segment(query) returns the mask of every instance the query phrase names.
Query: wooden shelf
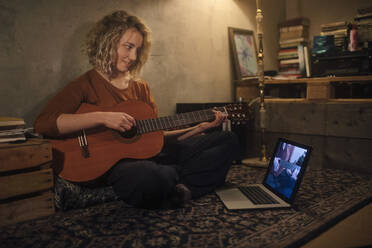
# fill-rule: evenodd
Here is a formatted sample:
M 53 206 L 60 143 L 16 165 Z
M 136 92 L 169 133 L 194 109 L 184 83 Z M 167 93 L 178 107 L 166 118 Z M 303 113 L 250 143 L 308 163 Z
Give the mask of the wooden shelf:
M 295 84 L 306 84 L 306 100 L 329 100 L 333 99 L 338 98 L 335 93 L 337 89 L 337 83 L 345 83 L 350 85 L 363 84 L 372 84 L 372 74 L 367 76 L 356 76 L 334 77 L 326 77 L 310 78 L 288 79 L 281 80 L 277 79 L 265 79 L 265 85 L 287 85 L 289 86 Z M 366 99 L 362 98 L 367 101 L 372 101 L 372 99 Z M 352 95 L 349 100 L 355 99 Z
M 355 76 L 333 77 L 297 78 L 299 79 L 274 79 L 270 77 L 265 77 L 265 82 L 264 80 L 266 90 L 276 88 L 289 89 L 286 98 L 291 99 L 321 100 L 334 101 L 359 101 L 372 102 L 372 93 L 368 93 L 368 97 L 357 97 L 358 94 L 348 93 L 345 98 L 344 94 L 340 94 L 340 90 L 346 92 L 353 87 L 368 86 L 368 92 L 372 92 L 372 75 L 367 75 L 363 76 Z M 236 99 L 242 98 L 247 101 L 258 96 L 258 80 L 251 80 L 249 81 L 243 81 L 235 82 L 235 91 Z M 301 96 L 295 92 L 302 91 Z M 273 96 L 279 98 L 282 96 Z
M 364 76 L 354 76 L 334 77 L 322 77 L 308 78 L 288 79 L 279 79 L 265 78 L 265 84 L 286 84 L 301 83 L 312 84 L 321 83 L 342 82 L 351 82 L 370 81 L 371 84 L 372 82 L 372 75 L 368 75 Z

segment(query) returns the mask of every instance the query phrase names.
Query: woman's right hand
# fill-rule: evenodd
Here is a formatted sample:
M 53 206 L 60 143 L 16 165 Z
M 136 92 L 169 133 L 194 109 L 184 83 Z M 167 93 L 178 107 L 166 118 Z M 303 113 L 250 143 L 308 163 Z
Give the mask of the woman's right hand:
M 122 132 L 129 131 L 132 127 L 136 125 L 135 119 L 130 115 L 123 112 L 87 112 L 89 113 L 75 114 L 61 114 L 57 119 L 57 127 L 60 134 L 67 134 L 85 129 L 94 128 L 99 126 L 103 126 Z
M 123 132 L 130 130 L 130 129 L 136 125 L 135 119 L 130 115 L 126 113 L 122 112 L 102 112 L 102 119 L 104 126 L 105 126 L 109 128 Z

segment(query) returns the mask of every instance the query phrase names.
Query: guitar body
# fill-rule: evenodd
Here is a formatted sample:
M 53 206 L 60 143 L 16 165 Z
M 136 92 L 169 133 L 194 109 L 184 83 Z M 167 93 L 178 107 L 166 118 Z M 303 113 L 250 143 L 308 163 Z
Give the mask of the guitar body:
M 77 182 L 84 182 L 93 180 L 107 172 L 113 165 L 123 158 L 146 159 L 157 155 L 161 150 L 163 146 L 163 132 L 159 131 L 140 134 L 136 134 L 132 137 L 124 137 L 117 131 L 107 128 L 102 127 L 85 131 L 88 145 L 89 157 L 83 156 L 82 149 L 79 144 L 78 138 L 79 133 L 65 139 L 53 140 L 50 141 L 53 148 L 53 157 L 55 161 L 54 165 L 55 171 L 59 176 L 67 180 Z M 145 103 L 140 101 L 127 101 L 119 104 L 113 107 L 99 107 L 94 105 L 82 104 L 77 113 L 84 113 L 97 111 L 116 112 L 124 112 L 132 116 L 137 120 L 143 120 L 156 117 L 151 107 Z

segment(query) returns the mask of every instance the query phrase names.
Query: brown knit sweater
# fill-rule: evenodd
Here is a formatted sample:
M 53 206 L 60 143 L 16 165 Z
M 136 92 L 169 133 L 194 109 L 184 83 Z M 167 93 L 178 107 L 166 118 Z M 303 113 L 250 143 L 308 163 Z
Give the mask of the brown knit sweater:
M 113 106 L 123 101 L 132 100 L 139 100 L 151 105 L 157 115 L 157 107 L 148 85 L 144 80 L 137 81 L 131 80 L 127 89 L 123 90 L 118 89 L 101 76 L 96 70 L 92 69 L 68 84 L 66 87 L 50 100 L 34 122 L 35 131 L 48 137 L 56 137 L 60 136 L 57 126 L 56 121 L 59 115 L 66 113 L 67 114 L 76 113 L 79 107 L 83 103 L 93 104 L 98 106 L 107 107 Z

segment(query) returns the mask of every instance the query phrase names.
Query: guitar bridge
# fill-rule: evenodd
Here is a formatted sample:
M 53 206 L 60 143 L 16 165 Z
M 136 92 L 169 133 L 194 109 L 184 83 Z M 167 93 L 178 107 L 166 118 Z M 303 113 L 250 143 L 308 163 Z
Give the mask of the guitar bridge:
M 90 157 L 89 149 L 88 148 L 88 144 L 84 128 L 81 133 L 78 137 L 79 145 L 81 149 L 82 155 L 85 159 L 86 158 Z

